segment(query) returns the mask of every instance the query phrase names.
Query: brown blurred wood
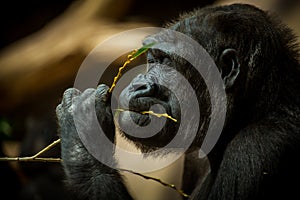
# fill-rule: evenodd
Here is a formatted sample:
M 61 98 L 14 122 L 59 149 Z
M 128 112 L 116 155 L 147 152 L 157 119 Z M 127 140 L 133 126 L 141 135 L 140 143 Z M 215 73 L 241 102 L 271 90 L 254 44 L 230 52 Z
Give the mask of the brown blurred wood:
M 74 80 L 77 70 L 88 52 L 100 42 L 112 35 L 121 31 L 147 25 L 133 22 L 123 23 L 117 23 L 112 20 L 122 17 L 126 11 L 132 0 L 105 0 L 99 1 L 87 0 L 85 1 L 77 1 L 72 5 L 62 15 L 58 17 L 37 33 L 31 35 L 26 38 L 11 45 L 0 52 L 0 113 L 12 112 L 15 111 L 31 102 L 35 102 L 40 98 L 49 98 L 49 94 L 55 94 L 62 91 L 66 87 L 71 85 Z

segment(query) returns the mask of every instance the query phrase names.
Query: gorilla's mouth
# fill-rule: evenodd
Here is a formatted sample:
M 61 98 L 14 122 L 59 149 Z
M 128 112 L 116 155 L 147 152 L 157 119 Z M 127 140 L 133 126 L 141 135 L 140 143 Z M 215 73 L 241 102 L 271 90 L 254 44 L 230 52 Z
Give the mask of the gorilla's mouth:
M 155 116 L 157 114 L 162 114 L 166 113 L 171 116 L 171 111 L 166 102 L 160 101 L 154 98 L 144 98 L 143 98 L 132 101 L 130 105 L 130 109 L 121 109 L 122 111 L 117 115 L 118 127 L 120 133 L 128 139 L 134 142 L 136 146 L 144 152 L 148 152 L 155 149 L 164 147 L 166 145 L 174 138 L 173 132 L 176 133 L 177 123 L 175 123 L 171 120 L 165 117 L 161 117 Z M 156 113 L 153 115 L 148 113 L 150 112 Z M 160 109 L 156 109 L 158 105 Z M 171 135 L 167 133 L 172 133 Z M 147 101 L 144 100 L 147 99 Z
M 151 118 L 148 112 L 151 111 L 158 114 L 163 113 L 169 113 L 169 111 L 168 104 L 165 102 L 152 97 L 138 97 L 140 98 L 135 98 L 130 101 L 129 104 L 129 108 L 125 109 L 124 108 L 122 104 L 120 104 L 120 109 L 116 109 L 120 111 L 119 116 L 119 122 L 121 125 L 125 125 L 125 126 L 129 124 L 128 122 L 132 121 L 135 124 L 142 127 L 147 125 L 151 122 Z M 160 109 L 155 109 L 156 105 L 160 105 Z
M 180 123 L 175 123 L 172 117 L 179 119 L 178 106 L 179 105 L 177 101 L 171 101 L 175 98 L 169 94 L 169 90 L 153 82 L 144 75 L 138 75 L 122 92 L 119 97 L 118 107 L 121 112 L 116 112 L 116 123 L 120 133 L 128 139 L 132 141 L 140 148 L 148 151 L 149 150 L 163 147 L 172 140 Z M 173 115 L 172 110 L 176 115 Z

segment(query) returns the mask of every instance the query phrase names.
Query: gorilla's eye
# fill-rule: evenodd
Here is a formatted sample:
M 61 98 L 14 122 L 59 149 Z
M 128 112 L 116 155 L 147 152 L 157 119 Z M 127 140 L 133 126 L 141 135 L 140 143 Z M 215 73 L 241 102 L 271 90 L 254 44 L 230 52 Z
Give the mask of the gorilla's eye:
M 165 57 L 161 63 L 165 65 L 170 66 L 172 62 L 172 61 L 169 57 Z
M 152 53 L 150 52 L 148 52 L 147 57 L 147 63 L 155 63 L 155 59 Z
M 148 52 L 147 58 L 147 62 L 151 64 L 152 63 L 157 63 L 167 65 L 169 65 L 171 62 L 170 56 L 165 52 L 161 51 L 157 49 L 150 49 Z

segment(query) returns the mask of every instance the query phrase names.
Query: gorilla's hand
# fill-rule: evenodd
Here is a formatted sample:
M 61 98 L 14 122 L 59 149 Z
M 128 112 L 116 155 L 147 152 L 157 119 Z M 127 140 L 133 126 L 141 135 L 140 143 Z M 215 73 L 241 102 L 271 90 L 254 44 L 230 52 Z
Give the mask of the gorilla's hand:
M 65 91 L 62 102 L 56 109 L 58 121 L 60 127 L 62 155 L 64 169 L 66 174 L 67 182 L 75 199 L 100 199 L 123 200 L 133 200 L 124 185 L 122 178 L 116 169 L 107 166 L 96 159 L 89 153 L 79 138 L 78 131 L 82 134 L 99 134 L 98 123 L 99 123 L 103 131 L 110 140 L 114 143 L 115 129 L 109 101 L 108 87 L 105 85 L 101 85 L 96 89 L 87 89 L 82 93 L 76 89 L 72 88 Z M 109 165 L 113 166 L 116 164 L 113 158 L 114 150 L 114 145 L 108 144 L 101 139 L 101 141 L 95 141 L 97 145 L 97 150 L 110 162 Z
M 67 169 L 71 166 L 85 165 L 89 162 L 82 162 L 84 161 L 97 162 L 88 152 L 79 138 L 78 131 L 84 132 L 85 130 L 88 135 L 91 131 L 95 131 L 98 124 L 94 124 L 99 122 L 102 129 L 109 139 L 113 142 L 115 134 L 115 128 L 111 111 L 108 91 L 108 87 L 102 84 L 96 89 L 87 89 L 82 93 L 78 90 L 74 88 L 67 89 L 64 93 L 63 99 L 60 105 L 58 105 L 56 110 L 58 121 L 60 127 L 62 151 L 62 157 L 64 164 Z M 111 155 L 113 154 L 113 149 L 106 149 L 106 152 L 101 152 Z M 95 122 L 95 113 L 96 111 L 97 118 Z

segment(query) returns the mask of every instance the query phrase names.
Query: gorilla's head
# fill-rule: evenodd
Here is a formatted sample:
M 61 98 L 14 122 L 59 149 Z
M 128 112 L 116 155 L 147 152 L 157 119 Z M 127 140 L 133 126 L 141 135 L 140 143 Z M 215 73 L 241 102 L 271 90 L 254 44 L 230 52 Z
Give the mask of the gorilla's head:
M 277 39 L 281 32 L 285 31 L 284 27 L 275 27 L 264 12 L 252 6 L 239 4 L 229 6 L 205 8 L 182 16 L 177 22 L 167 25 L 168 29 L 182 33 L 196 41 L 206 50 L 218 68 L 218 75 L 222 80 L 226 98 L 219 98 L 219 106 L 226 102 L 225 108 L 226 116 L 224 131 L 233 125 L 237 129 L 241 128 L 245 123 L 258 118 L 266 113 L 274 106 L 278 91 L 279 79 L 277 73 L 282 57 L 287 52 L 273 52 L 272 49 L 279 49 L 279 45 L 290 40 L 290 38 Z M 174 148 L 180 146 L 190 137 L 188 129 L 194 123 L 193 119 L 200 113 L 197 135 L 193 145 L 200 146 L 202 142 L 212 117 L 212 105 L 211 100 L 212 96 L 218 97 L 219 93 L 212 93 L 208 89 L 206 80 L 213 80 L 209 65 L 204 67 L 205 61 L 201 67 L 209 69 L 204 78 L 190 62 L 179 55 L 172 53 L 178 50 L 193 57 L 197 60 L 205 59 L 201 53 L 197 54 L 194 49 L 188 48 L 183 40 L 174 35 L 172 31 L 162 31 L 162 32 L 148 37 L 144 40 L 144 44 L 149 44 L 153 42 L 157 44 L 147 52 L 147 73 L 138 75 L 123 91 L 120 97 L 120 108 L 125 107 L 132 111 L 120 112 L 119 121 L 120 128 L 125 127 L 124 135 L 134 141 L 145 150 L 160 148 L 169 143 L 176 135 L 182 121 L 187 121 L 185 128 L 180 141 L 173 145 Z M 138 133 L 133 134 L 129 133 L 137 129 L 136 125 L 147 127 L 155 117 L 142 114 L 140 112 L 151 110 L 157 113 L 166 113 L 179 121 L 175 122 L 169 119 L 160 119 L 165 121 L 164 126 L 154 135 L 149 132 L 141 132 L 139 137 Z M 191 102 L 191 97 L 194 93 L 197 97 L 199 110 Z M 154 48 L 166 43 L 173 45 L 163 48 Z M 188 87 L 184 80 L 188 80 L 193 92 Z M 264 24 L 257 26 L 257 20 Z M 155 122 L 160 127 L 159 120 Z M 273 26 L 275 30 L 268 30 Z M 189 109 L 182 110 L 183 106 Z M 275 58 L 269 60 L 264 58 Z

